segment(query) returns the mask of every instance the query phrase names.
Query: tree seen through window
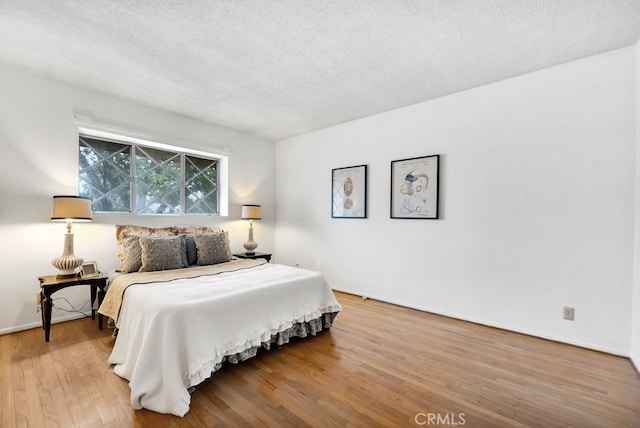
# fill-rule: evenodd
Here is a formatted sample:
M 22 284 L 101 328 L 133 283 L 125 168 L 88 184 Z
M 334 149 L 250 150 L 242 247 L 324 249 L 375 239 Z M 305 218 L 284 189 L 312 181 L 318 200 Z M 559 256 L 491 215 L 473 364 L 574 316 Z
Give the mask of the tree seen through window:
M 130 212 L 142 214 L 179 214 L 184 213 L 207 214 L 218 214 L 218 161 L 186 154 L 118 142 L 108 141 L 80 135 L 79 142 L 79 194 L 91 198 L 93 212 Z

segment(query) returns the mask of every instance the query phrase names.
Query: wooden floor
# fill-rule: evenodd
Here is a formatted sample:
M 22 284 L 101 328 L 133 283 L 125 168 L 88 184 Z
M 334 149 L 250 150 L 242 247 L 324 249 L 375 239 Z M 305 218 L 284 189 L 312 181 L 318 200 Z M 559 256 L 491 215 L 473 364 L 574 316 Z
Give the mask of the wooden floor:
M 197 387 L 192 396 L 191 411 L 183 418 L 130 408 L 128 383 L 114 374 L 106 362 L 114 342 L 109 330 L 100 331 L 90 318 L 52 325 L 51 342 L 45 343 L 41 328 L 0 336 L 0 427 L 29 426 L 87 427 L 104 426 L 175 426 L 198 427 L 227 426 L 370 426 L 436 426 L 509 427 L 513 426 L 640 427 L 640 377 L 627 359 L 442 317 L 345 294 L 336 293 L 344 308 L 331 331 L 269 351 L 238 365 L 228 365 Z

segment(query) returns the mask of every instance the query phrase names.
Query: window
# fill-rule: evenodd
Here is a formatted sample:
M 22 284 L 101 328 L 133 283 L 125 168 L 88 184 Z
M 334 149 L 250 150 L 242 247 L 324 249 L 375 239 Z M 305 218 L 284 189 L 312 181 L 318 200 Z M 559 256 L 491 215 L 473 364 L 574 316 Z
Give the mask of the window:
M 218 159 L 200 157 L 185 153 L 89 136 L 79 135 L 79 195 L 92 198 L 92 208 L 94 212 L 130 212 L 141 214 L 218 214 Z

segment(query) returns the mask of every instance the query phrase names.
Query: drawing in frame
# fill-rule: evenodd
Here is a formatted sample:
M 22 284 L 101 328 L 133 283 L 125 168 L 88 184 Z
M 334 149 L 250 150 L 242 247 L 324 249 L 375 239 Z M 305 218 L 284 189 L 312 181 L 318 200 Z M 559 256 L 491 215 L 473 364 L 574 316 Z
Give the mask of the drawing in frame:
M 390 217 L 397 219 L 438 219 L 439 211 L 439 154 L 420 157 L 391 161 L 391 190 Z
M 346 167 L 332 169 L 332 191 L 331 195 L 332 203 L 332 209 L 331 214 L 332 218 L 366 218 L 367 214 L 367 165 L 360 165 L 356 166 Z

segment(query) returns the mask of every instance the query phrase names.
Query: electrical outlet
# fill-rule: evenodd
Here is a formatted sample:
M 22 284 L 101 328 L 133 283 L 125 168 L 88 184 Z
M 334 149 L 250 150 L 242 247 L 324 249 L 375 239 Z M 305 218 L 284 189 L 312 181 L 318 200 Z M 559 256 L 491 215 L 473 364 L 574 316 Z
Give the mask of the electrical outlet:
M 41 293 L 38 292 L 36 295 L 36 303 L 37 305 L 41 305 Z
M 563 319 L 568 320 L 574 321 L 575 317 L 575 309 L 572 307 L 566 307 L 566 305 L 563 309 Z

